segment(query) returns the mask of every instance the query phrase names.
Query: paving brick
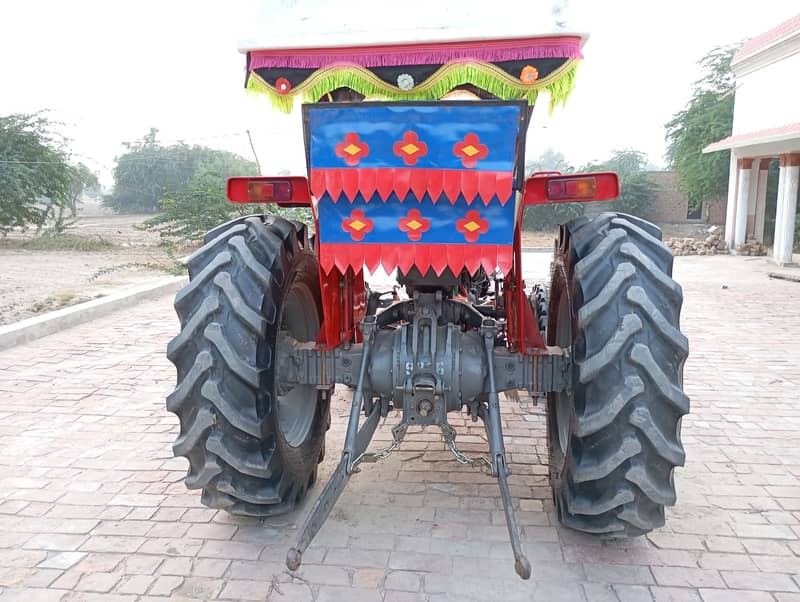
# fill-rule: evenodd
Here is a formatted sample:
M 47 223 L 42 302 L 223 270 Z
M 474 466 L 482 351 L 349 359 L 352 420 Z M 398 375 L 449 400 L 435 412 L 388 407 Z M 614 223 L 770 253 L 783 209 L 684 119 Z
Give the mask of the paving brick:
M 730 602 L 734 600 L 737 602 L 772 602 L 776 599 L 770 593 L 759 591 L 752 591 L 738 590 L 734 592 L 726 589 L 701 589 L 700 592 L 703 602 Z
M 587 581 L 595 581 L 604 583 L 619 584 L 634 584 L 649 585 L 654 583 L 653 577 L 648 567 L 605 564 L 584 564 L 584 569 Z
M 158 576 L 155 580 L 149 591 L 149 594 L 160 596 L 171 596 L 175 590 L 183 584 L 185 578 L 178 576 Z
M 313 600 L 311 588 L 307 585 L 303 584 L 289 583 L 282 583 L 278 584 L 272 584 L 269 597 L 270 602 L 274 601 L 299 602 L 310 602 Z M 349 598 L 341 598 L 338 602 L 343 602 Z M 224 596 L 219 597 L 224 599 Z M 264 599 L 262 598 L 254 598 L 257 599 Z M 235 597 L 233 599 L 240 599 Z
M 390 554 L 388 566 L 392 569 L 396 569 L 416 571 L 431 572 L 441 574 L 449 574 L 451 571 L 451 564 L 445 556 L 441 555 L 395 551 Z
M 122 576 L 120 573 L 112 573 L 94 572 L 96 573 L 85 574 L 78 582 L 75 588 L 80 591 L 99 592 L 103 593 L 108 592 L 119 582 Z
M 29 602 L 60 602 L 66 594 L 64 591 L 39 588 L 9 588 L 3 590 L 0 594 L 0 599 L 4 602 L 8 601 Z
M 800 591 L 797 584 L 789 575 L 776 573 L 765 573 L 742 571 L 722 571 L 721 574 L 728 586 L 735 589 L 742 589 L 766 591 L 773 591 L 795 592 Z
M 191 572 L 192 575 L 197 577 L 218 578 L 222 577 L 230 566 L 231 562 L 227 560 L 200 558 L 194 560 Z
M 265 600 L 272 589 L 269 582 L 246 580 L 231 580 L 226 583 L 218 597 L 221 599 L 244 600 Z M 288 589 L 286 585 L 282 584 L 280 589 Z M 311 599 L 310 590 L 304 586 L 309 592 L 309 600 Z M 292 598 L 286 598 L 287 600 Z
M 188 529 L 187 536 L 191 538 L 230 540 L 236 532 L 237 526 L 212 523 L 207 524 L 194 524 Z
M 383 596 L 379 591 L 375 590 L 355 588 L 349 588 L 323 585 L 319 589 L 316 600 L 318 602 L 340 602 L 344 600 L 355 602 L 382 602 Z
M 613 586 L 613 590 L 621 602 L 652 602 L 651 590 L 646 586 L 640 585 L 625 585 L 617 584 Z
M 64 570 L 73 566 L 87 555 L 85 552 L 58 552 L 50 555 L 36 566 L 40 568 L 48 568 Z
M 170 597 L 173 599 L 187 598 L 201 600 L 207 600 L 214 599 L 224 586 L 226 582 L 221 579 L 217 579 L 197 577 L 186 577 L 178 588 L 174 590 Z
M 364 568 L 356 568 L 353 573 L 352 583 L 353 587 L 365 589 L 378 589 L 382 587 L 386 573 L 384 569 Z
M 654 602 L 700 602 L 701 598 L 698 590 L 673 587 L 650 586 L 650 592 Z
M 399 571 L 395 570 L 388 573 L 385 580 L 384 585 L 385 589 L 390 590 L 396 590 L 414 592 L 419 591 L 421 586 L 421 579 L 422 575 L 408 571 Z
M 155 580 L 155 577 L 146 575 L 131 575 L 123 578 L 115 590 L 119 593 L 126 594 L 134 594 L 138 595 L 145 594 Z

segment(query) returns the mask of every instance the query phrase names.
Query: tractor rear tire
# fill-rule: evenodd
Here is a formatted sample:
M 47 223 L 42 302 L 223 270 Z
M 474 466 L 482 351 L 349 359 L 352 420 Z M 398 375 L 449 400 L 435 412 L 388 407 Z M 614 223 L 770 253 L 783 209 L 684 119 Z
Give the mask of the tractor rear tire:
M 329 398 L 312 385 L 301 385 L 287 391 L 278 389 L 275 376 L 276 337 L 283 328 L 300 341 L 314 341 L 320 327 L 322 312 L 317 260 L 304 225 L 272 216 L 254 216 L 235 220 L 208 233 L 205 245 L 191 256 L 188 263 L 190 283 L 176 295 L 175 307 L 181 323 L 181 332 L 169 343 L 167 355 L 177 368 L 177 387 L 167 399 L 167 409 L 180 417 L 180 433 L 173 447 L 175 455 L 186 457 L 190 465 L 184 482 L 189 489 L 202 489 L 202 504 L 240 515 L 269 516 L 291 511 L 316 479 L 317 465 L 324 455 L 324 439 L 329 420 Z
M 549 305 L 547 343 L 573 349 L 572 391 L 548 394 L 548 439 L 550 451 L 550 477 L 559 522 L 575 530 L 612 537 L 639 536 L 665 524 L 664 508 L 676 502 L 673 469 L 684 464 L 685 454 L 680 438 L 681 419 L 689 410 L 689 399 L 683 391 L 683 368 L 688 352 L 688 341 L 678 328 L 683 289 L 671 278 L 673 257 L 661 240 L 661 230 L 645 221 L 625 214 L 604 213 L 594 218 L 582 217 L 562 226 L 554 260 Z

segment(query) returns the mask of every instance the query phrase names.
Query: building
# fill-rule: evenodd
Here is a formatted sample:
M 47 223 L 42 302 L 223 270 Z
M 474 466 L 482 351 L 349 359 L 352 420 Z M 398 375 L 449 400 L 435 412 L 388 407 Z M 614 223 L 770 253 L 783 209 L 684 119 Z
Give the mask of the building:
M 731 155 L 725 235 L 728 246 L 736 250 L 750 237 L 763 242 L 766 202 L 767 172 L 769 161 L 778 157 L 780 165 L 773 254 L 775 262 L 782 265 L 791 264 L 800 177 L 800 105 L 797 101 L 797 93 L 800 88 L 800 14 L 747 41 L 735 55 L 731 67 L 736 79 L 736 86 L 732 135 L 705 148 L 703 153 L 731 149 Z

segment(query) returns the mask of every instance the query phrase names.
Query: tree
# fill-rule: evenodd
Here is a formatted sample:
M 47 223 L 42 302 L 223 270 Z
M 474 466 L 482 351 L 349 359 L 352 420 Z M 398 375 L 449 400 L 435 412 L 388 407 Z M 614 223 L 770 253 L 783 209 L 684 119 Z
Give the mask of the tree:
M 113 173 L 115 183 L 112 195 L 103 202 L 117 213 L 155 213 L 159 211 L 159 200 L 169 193 L 183 189 L 192 178 L 197 170 L 199 155 L 185 144 L 162 146 L 156 140 L 158 130 L 153 128 L 139 141 L 123 144 L 129 150 L 118 158 Z
M 646 217 L 651 211 L 657 200 L 658 186 L 649 176 L 647 172 L 648 162 L 647 157 L 644 153 L 631 149 L 613 151 L 612 156 L 605 162 L 598 164 L 589 164 L 580 171 L 615 171 L 620 177 L 620 197 L 616 200 L 602 205 L 609 210 L 623 212 L 642 217 Z
M 723 198 L 727 192 L 730 151 L 703 154 L 702 149 L 709 144 L 729 136 L 732 130 L 734 98 L 734 79 L 730 65 L 737 46 L 715 47 L 699 63 L 702 69 L 702 77 L 695 82 L 692 97 L 684 109 L 675 114 L 665 126 L 668 145 L 666 157 L 670 166 L 677 174 L 680 189 L 687 195 L 690 208 L 698 209 L 703 203 Z
M 77 205 L 84 193 L 99 192 L 99 182 L 97 174 L 91 171 L 84 163 L 79 163 L 71 168 L 72 174 L 70 186 L 69 209 L 72 217 L 75 217 L 77 213 Z
M 255 163 L 233 153 L 195 145 L 189 146 L 183 143 L 165 146 L 157 141 L 158 129 L 153 128 L 140 141 L 125 144 L 128 151 L 118 158 L 113 174 L 115 182 L 113 194 L 103 202 L 118 213 L 159 213 L 161 200 L 175 195 L 186 189 L 194 178 L 205 173 L 215 174 L 222 180 L 235 175 L 256 175 Z
M 14 227 L 43 226 L 56 210 L 68 206 L 73 172 L 67 161 L 63 138 L 55 131 L 55 125 L 41 113 L 31 114 L 16 114 L 0 117 L 0 233 L 5 234 Z

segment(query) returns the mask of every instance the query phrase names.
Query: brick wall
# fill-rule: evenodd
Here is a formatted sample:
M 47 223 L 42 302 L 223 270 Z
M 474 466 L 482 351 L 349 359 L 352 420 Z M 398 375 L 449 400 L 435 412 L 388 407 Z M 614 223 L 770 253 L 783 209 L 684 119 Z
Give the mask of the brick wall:
M 703 211 L 703 219 L 706 223 L 715 224 L 724 224 L 726 219 L 727 202 L 727 198 L 722 198 L 722 199 L 704 204 Z
M 652 214 L 648 217 L 655 222 L 679 223 L 687 221 L 688 201 L 686 197 L 678 188 L 677 173 L 665 171 L 649 172 L 648 176 L 658 185 L 658 196 Z
M 668 171 L 648 172 L 649 177 L 658 185 L 659 190 L 653 214 L 648 218 L 657 223 L 684 223 L 695 220 L 688 220 L 688 199 L 678 188 L 677 173 Z M 701 221 L 712 224 L 724 224 L 726 215 L 726 197 L 717 201 L 706 203 L 701 212 Z

